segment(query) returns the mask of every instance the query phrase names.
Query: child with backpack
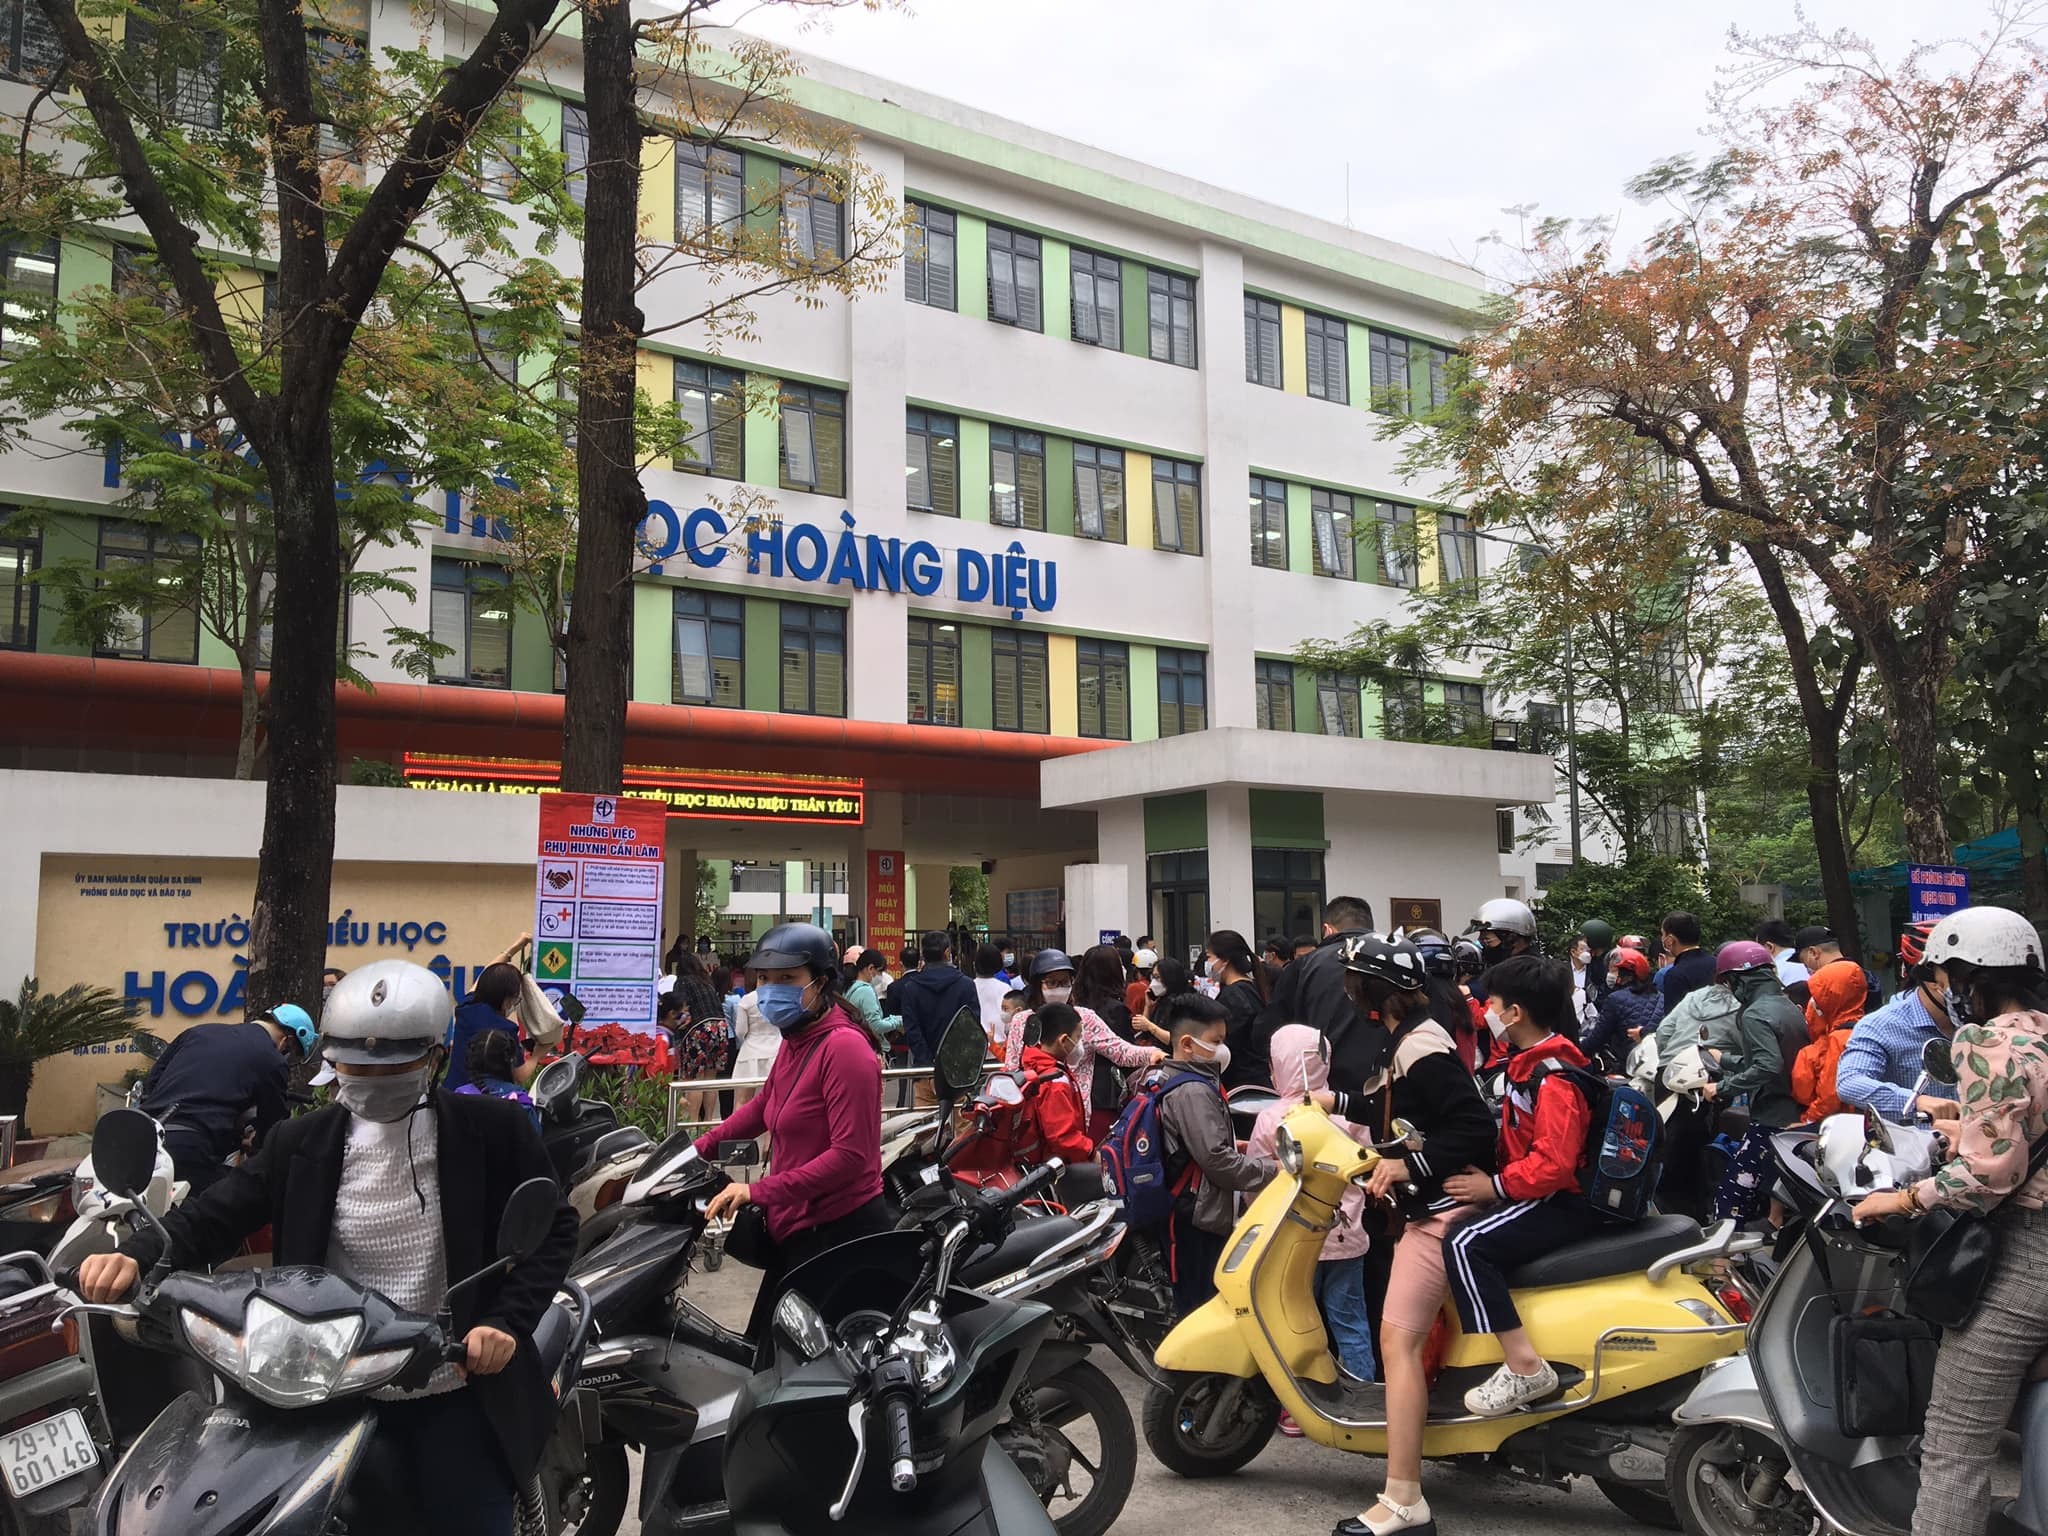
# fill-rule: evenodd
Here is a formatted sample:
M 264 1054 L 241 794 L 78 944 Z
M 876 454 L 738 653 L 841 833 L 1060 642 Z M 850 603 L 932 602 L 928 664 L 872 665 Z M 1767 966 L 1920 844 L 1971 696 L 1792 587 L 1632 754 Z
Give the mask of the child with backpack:
M 1234 1224 L 1234 1194 L 1256 1192 L 1277 1174 L 1275 1162 L 1239 1152 L 1220 1081 L 1231 1056 L 1224 1039 L 1229 1018 L 1221 1004 L 1195 993 L 1176 998 L 1163 1023 L 1174 1044 L 1170 1060 L 1149 1069 L 1099 1150 L 1107 1187 L 1125 1203 L 1126 1218 L 1134 1228 L 1152 1231 L 1168 1261 L 1178 1309 L 1183 1316 L 1215 1294 L 1214 1273 Z
M 1603 1220 L 1585 1198 L 1584 1166 L 1596 1090 L 1586 1079 L 1587 1059 L 1561 1031 L 1571 1026 L 1571 976 L 1561 961 L 1524 955 L 1505 960 L 1489 973 L 1489 1028 L 1511 1048 L 1506 1067 L 1508 1091 L 1501 1103 L 1496 1175 L 1469 1168 L 1443 1181 L 1446 1192 L 1478 1212 L 1443 1238 L 1445 1268 L 1462 1327 L 1467 1334 L 1494 1333 L 1506 1358 L 1498 1372 L 1465 1394 L 1466 1411 L 1484 1418 L 1503 1415 L 1554 1394 L 1560 1385 L 1555 1370 L 1534 1347 L 1514 1308 L 1507 1277 L 1518 1265 L 1588 1236 Z

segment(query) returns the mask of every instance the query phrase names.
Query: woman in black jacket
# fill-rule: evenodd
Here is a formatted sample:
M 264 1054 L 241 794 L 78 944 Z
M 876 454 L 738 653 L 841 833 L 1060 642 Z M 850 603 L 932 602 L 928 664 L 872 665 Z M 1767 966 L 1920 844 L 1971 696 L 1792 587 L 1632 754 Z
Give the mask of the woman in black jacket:
M 1239 932 L 1220 929 L 1208 935 L 1204 956 L 1209 975 L 1218 985 L 1217 1001 L 1223 1006 L 1227 1019 L 1226 1045 L 1229 1053 L 1222 1082 L 1227 1089 L 1247 1084 L 1270 1085 L 1270 1065 L 1267 1048 L 1267 1034 L 1259 1022 L 1271 994 L 1271 979 Z

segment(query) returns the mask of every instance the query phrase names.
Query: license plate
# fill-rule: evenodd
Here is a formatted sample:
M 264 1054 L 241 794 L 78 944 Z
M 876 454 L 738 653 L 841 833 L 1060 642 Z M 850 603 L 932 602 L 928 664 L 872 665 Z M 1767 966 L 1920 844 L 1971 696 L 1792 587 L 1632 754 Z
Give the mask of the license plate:
M 68 1410 L 20 1429 L 0 1433 L 0 1474 L 10 1495 L 24 1497 L 97 1466 L 100 1457 L 80 1411 Z

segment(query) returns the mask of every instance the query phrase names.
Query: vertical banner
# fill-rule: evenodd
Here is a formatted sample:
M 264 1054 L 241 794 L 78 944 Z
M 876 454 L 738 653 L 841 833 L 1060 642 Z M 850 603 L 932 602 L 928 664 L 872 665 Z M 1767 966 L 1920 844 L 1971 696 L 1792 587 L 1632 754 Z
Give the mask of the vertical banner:
M 666 807 L 658 800 L 552 793 L 541 794 L 533 973 L 552 1000 L 571 993 L 584 1007 L 586 1025 L 617 1024 L 636 1031 L 653 1032 L 662 928 Z
M 1936 921 L 1971 905 L 1968 872 L 1958 867 L 1908 865 L 1910 922 Z
M 899 850 L 871 850 L 867 851 L 867 885 L 868 889 L 867 946 L 880 951 L 893 966 L 905 942 L 905 886 L 903 853 Z

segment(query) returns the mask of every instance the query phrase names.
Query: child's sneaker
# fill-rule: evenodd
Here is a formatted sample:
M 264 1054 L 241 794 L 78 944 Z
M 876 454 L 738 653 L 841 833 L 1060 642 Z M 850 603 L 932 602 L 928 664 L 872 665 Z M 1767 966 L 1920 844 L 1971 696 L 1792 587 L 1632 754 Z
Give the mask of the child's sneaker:
M 1281 1434 L 1289 1438 L 1304 1438 L 1304 1431 L 1291 1415 L 1283 1411 L 1280 1417 L 1278 1427 Z
M 1468 1413 L 1482 1417 L 1503 1416 L 1558 1392 L 1559 1379 L 1554 1368 L 1546 1361 L 1537 1373 L 1527 1376 L 1516 1373 L 1505 1362 L 1494 1375 L 1465 1394 L 1464 1400 Z

